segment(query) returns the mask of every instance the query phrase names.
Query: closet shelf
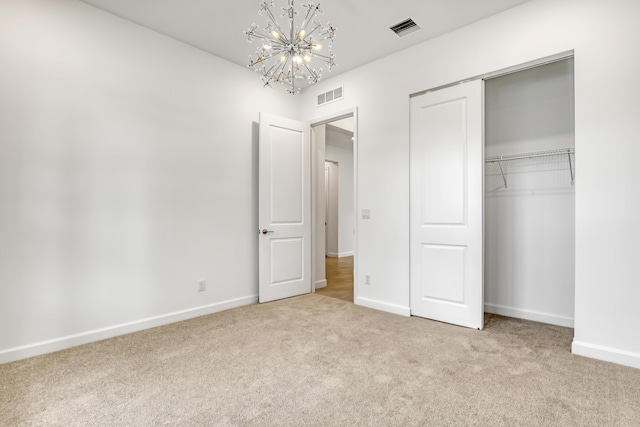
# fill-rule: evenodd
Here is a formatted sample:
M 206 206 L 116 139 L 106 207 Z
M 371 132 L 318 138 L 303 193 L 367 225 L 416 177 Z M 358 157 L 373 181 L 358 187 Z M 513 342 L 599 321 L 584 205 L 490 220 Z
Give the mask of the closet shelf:
M 498 156 L 489 157 L 485 158 L 485 163 L 491 163 L 495 162 L 504 161 L 524 159 L 542 157 L 550 156 L 563 155 L 575 154 L 575 148 L 564 148 L 562 149 L 548 150 L 508 155 Z
M 574 159 L 570 156 L 575 155 L 575 148 L 564 148 L 562 149 L 548 150 L 524 153 L 489 157 L 485 158 L 485 164 L 497 163 L 504 182 L 504 187 L 508 188 L 506 176 L 502 164 L 504 162 L 553 156 L 567 156 L 569 169 L 571 176 L 571 185 L 573 185 L 575 180 L 574 165 Z

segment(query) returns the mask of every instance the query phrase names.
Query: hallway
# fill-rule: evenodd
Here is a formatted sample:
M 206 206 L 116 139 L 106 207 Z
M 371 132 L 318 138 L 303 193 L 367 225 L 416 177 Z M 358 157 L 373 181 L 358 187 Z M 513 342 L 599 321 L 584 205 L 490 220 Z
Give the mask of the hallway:
M 354 299 L 354 283 L 353 274 L 354 256 L 340 258 L 326 257 L 326 270 L 327 286 L 316 290 L 318 294 L 339 299 L 353 303 Z

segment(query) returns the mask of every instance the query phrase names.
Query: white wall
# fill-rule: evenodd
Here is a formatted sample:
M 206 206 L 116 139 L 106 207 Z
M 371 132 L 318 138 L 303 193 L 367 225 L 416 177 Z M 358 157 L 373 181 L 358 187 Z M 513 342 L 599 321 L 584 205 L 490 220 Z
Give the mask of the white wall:
M 338 194 L 338 244 L 337 257 L 353 256 L 354 252 L 354 194 L 353 190 L 354 186 L 353 173 L 353 150 L 349 150 L 330 145 L 326 145 L 326 159 L 338 163 L 338 185 L 339 189 Z
M 333 87 L 336 83 L 330 78 L 303 94 L 303 117 L 310 119 L 325 117 L 358 106 L 358 207 L 371 209 L 371 220 L 358 220 L 358 251 L 357 303 L 402 314 L 409 314 L 409 94 L 567 51 L 575 50 L 575 127 L 576 149 L 579 154 L 576 191 L 576 279 L 574 352 L 640 367 L 640 343 L 633 328 L 640 323 L 640 311 L 637 307 L 640 296 L 637 241 L 640 236 L 640 193 L 636 188 L 640 175 L 636 162 L 640 155 L 640 104 L 636 101 L 640 88 L 640 58 L 632 50 L 640 41 L 637 17 L 640 13 L 640 3 L 634 0 L 603 1 L 599 0 L 534 0 L 503 13 L 335 77 L 345 88 L 345 99 L 316 109 L 314 102 L 317 95 Z M 363 285 L 363 274 L 371 274 L 371 285 Z
M 0 2 L 0 326 L 0 362 L 255 301 L 257 292 L 257 135 L 254 125 L 260 111 L 295 117 L 295 101 L 277 91 L 263 90 L 254 73 L 76 1 L 66 0 L 10 0 Z M 207 291 L 197 293 L 197 280 L 207 279 Z
M 339 235 L 338 231 L 339 221 L 339 177 L 340 173 L 337 163 L 325 162 L 325 174 L 326 214 L 326 255 L 329 257 L 338 257 L 339 253 Z
M 574 323 L 575 277 L 575 188 L 572 184 L 568 155 L 504 161 L 501 165 L 490 163 L 485 165 L 485 309 L 488 312 L 573 327 Z M 574 147 L 574 100 L 573 60 L 569 59 L 488 80 L 485 84 L 485 155 L 492 156 Z M 507 185 L 506 189 L 500 167 L 506 175 Z
M 570 58 L 489 79 L 485 83 L 485 156 L 492 156 L 513 154 L 526 152 L 567 148 L 575 146 L 574 79 L 574 60 Z

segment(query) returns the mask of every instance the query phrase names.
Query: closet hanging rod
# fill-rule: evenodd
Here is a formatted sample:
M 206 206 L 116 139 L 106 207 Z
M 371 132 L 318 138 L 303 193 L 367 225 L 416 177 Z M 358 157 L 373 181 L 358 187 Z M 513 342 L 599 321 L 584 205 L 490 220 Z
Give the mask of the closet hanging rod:
M 504 161 L 534 158 L 550 156 L 561 155 L 568 155 L 575 154 L 575 148 L 563 148 L 565 149 L 560 149 L 540 151 L 508 155 L 496 156 L 489 157 L 485 158 L 485 163 L 492 163 Z

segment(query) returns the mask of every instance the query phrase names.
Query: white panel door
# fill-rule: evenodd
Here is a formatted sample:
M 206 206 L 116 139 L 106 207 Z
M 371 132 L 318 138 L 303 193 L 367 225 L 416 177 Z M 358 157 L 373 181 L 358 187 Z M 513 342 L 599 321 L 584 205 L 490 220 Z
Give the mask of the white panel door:
M 483 156 L 482 117 L 483 81 L 478 80 L 413 97 L 411 101 L 411 156 L 410 173 L 411 199 L 410 217 L 411 294 L 410 298 L 411 314 L 471 328 L 483 329 Z
M 310 209 L 311 201 L 310 190 L 311 186 L 310 161 L 310 126 L 305 123 L 261 113 L 259 131 L 259 302 L 266 302 L 311 292 L 311 226 Z

